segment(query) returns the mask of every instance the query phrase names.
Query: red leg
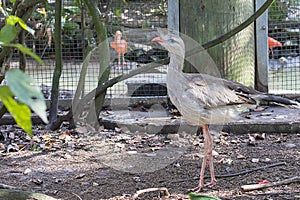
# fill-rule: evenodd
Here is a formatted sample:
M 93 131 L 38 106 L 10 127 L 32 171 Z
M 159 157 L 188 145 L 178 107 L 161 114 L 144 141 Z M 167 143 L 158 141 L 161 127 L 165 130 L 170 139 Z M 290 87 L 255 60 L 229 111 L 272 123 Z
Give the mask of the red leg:
M 205 156 L 206 154 L 209 165 L 210 172 L 211 178 L 211 182 L 205 185 L 211 187 L 215 185 L 217 182 L 215 176 L 213 162 L 213 157 L 212 153 L 213 149 L 213 139 L 210 133 L 207 125 L 204 125 L 202 128 L 204 137 L 204 141 L 206 144 L 206 146 L 204 146 L 206 153 L 205 151 Z
M 213 158 L 212 154 L 213 146 L 213 141 L 212 137 L 209 132 L 208 126 L 207 125 L 203 125 L 202 128 L 202 130 L 204 138 L 204 155 L 200 174 L 200 178 L 198 186 L 196 188 L 189 190 L 192 191 L 200 191 L 204 186 L 208 186 L 210 187 L 214 186 L 217 182 L 215 177 L 213 163 Z M 211 178 L 211 182 L 205 185 L 204 184 L 204 177 L 205 169 L 207 165 L 207 160 L 209 166 Z
M 121 55 L 122 54 L 118 53 L 118 67 L 121 67 Z
M 122 58 L 123 64 L 121 65 L 125 65 L 126 64 L 124 56 L 124 53 L 122 53 Z

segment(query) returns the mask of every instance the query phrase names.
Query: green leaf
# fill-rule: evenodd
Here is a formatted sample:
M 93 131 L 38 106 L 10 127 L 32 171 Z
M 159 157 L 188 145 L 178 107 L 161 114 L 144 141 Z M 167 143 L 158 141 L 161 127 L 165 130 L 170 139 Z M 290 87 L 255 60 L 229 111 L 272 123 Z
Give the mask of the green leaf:
M 21 19 L 20 18 L 18 22 L 21 27 L 28 32 L 33 35 L 34 35 L 35 31 L 28 26 L 27 27 L 26 23 Z
M 6 106 L 7 110 L 11 113 L 15 120 L 18 125 L 23 129 L 31 136 L 32 136 L 32 130 L 31 113 L 30 108 L 26 105 L 22 103 L 16 101 L 12 92 L 9 88 L 8 86 L 0 86 L 0 98 L 5 106 Z
M 64 6 L 64 9 L 67 10 L 72 13 L 79 13 L 81 11 L 79 7 L 77 6 Z
M 116 14 L 117 17 L 120 17 L 121 15 L 121 9 L 117 9 L 115 14 Z
M 9 43 L 13 41 L 16 37 L 17 33 L 16 27 L 12 25 L 8 24 L 6 24 L 0 31 L 0 41 L 4 43 Z
M 3 46 L 9 47 L 13 47 L 18 49 L 25 54 L 29 55 L 30 56 L 35 59 L 38 63 L 43 65 L 44 63 L 40 57 L 33 52 L 32 52 L 30 48 L 24 47 L 23 45 L 19 44 L 12 44 L 0 42 L 0 45 Z
M 10 25 L 15 26 L 16 23 L 20 23 L 19 24 L 23 29 L 27 31 L 31 34 L 32 34 L 33 36 L 35 31 L 28 26 L 26 24 L 22 19 L 16 16 L 13 16 L 11 15 L 7 17 L 6 22 L 6 23 Z
M 6 74 L 6 78 L 8 83 L 8 85 L 13 93 L 17 98 L 19 101 L 29 106 L 45 123 L 48 123 L 47 115 L 46 110 L 46 104 L 44 100 L 44 97 L 40 90 L 37 86 L 33 85 L 34 81 L 31 77 L 24 73 L 20 70 L 16 69 L 11 69 L 13 70 L 9 70 Z
M 14 26 L 17 22 L 18 24 L 19 18 L 16 16 L 11 15 L 7 17 L 6 20 L 6 24 L 7 24 Z
M 214 197 L 205 195 L 201 195 L 196 193 L 189 193 L 188 195 L 189 199 L 194 200 L 221 200 L 221 199 Z

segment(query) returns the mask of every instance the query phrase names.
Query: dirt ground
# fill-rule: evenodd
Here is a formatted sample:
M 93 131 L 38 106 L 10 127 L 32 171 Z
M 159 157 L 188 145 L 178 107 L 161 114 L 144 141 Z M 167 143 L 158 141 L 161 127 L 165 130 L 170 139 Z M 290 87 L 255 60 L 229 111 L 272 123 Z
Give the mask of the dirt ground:
M 183 133 L 159 135 L 143 133 L 131 133 L 125 129 L 106 130 L 102 127 L 97 130 L 84 126 L 75 130 L 62 129 L 56 132 L 51 132 L 44 130 L 40 126 L 35 128 L 35 135 L 31 140 L 15 126 L 1 126 L 0 143 L 0 159 L 1 163 L 0 174 L 0 183 L 14 186 L 19 189 L 44 193 L 59 199 L 82 199 L 86 200 L 99 199 L 131 199 L 136 192 L 143 189 L 165 187 L 171 195 L 170 199 L 187 199 L 188 189 L 195 187 L 198 182 L 197 178 L 199 174 L 203 149 L 203 139 L 199 136 Z M 222 132 L 215 138 L 214 157 L 216 175 L 232 174 L 228 177 L 219 177 L 217 186 L 205 189 L 200 193 L 224 199 L 300 199 L 300 189 L 299 182 L 274 187 L 246 192 L 241 189 L 242 185 L 258 183 L 261 179 L 271 182 L 280 181 L 300 175 L 300 134 L 286 134 L 282 133 L 264 134 L 244 134 L 238 135 Z M 159 192 L 147 192 L 139 195 L 138 199 L 162 199 L 163 195 Z M 246 173 L 242 173 L 259 167 L 262 169 Z M 204 181 L 209 182 L 209 177 Z

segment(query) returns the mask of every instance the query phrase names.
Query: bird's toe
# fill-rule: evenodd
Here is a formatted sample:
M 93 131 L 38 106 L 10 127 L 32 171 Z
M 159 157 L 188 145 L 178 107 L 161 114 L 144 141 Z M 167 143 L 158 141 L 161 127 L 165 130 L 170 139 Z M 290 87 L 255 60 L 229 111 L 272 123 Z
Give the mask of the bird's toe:
M 201 186 L 197 186 L 197 187 L 190 189 L 188 189 L 188 192 L 200 192 L 201 191 L 203 187 Z
M 205 184 L 205 187 L 209 187 L 210 188 L 214 187 L 217 183 L 217 181 L 215 180 L 213 180 L 209 183 Z

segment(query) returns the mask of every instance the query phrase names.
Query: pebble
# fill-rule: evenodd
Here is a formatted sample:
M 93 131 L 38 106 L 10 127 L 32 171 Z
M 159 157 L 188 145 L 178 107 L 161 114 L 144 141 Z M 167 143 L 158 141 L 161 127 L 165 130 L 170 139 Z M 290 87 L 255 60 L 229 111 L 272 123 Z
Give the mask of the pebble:
M 27 168 L 26 168 L 23 173 L 23 174 L 27 175 L 31 173 L 33 171 L 31 169 Z

